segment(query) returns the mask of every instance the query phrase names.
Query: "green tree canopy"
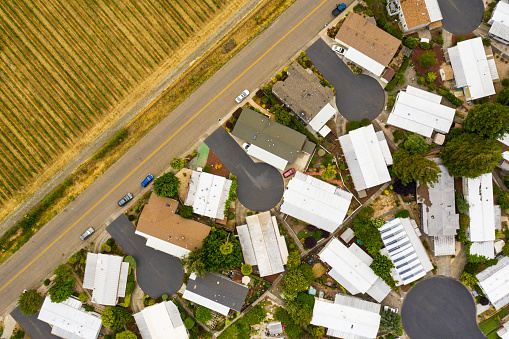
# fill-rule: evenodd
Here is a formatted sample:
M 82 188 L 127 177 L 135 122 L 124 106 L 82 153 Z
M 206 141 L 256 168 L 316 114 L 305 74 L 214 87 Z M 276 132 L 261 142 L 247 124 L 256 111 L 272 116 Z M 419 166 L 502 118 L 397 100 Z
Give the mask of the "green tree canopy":
M 482 138 L 476 134 L 468 133 L 464 133 L 448 142 L 440 155 L 450 174 L 455 177 L 465 177 L 474 178 L 486 173 L 491 173 L 502 159 L 502 147 L 493 140 Z
M 195 315 L 197 320 L 205 324 L 206 323 L 212 319 L 211 310 L 205 307 L 201 306 L 199 306 L 197 310 Z
M 300 270 L 296 269 L 295 270 L 291 270 L 285 275 L 282 286 L 285 292 L 285 296 L 290 296 L 290 299 L 296 299 L 298 292 L 304 291 L 308 289 L 309 285 L 309 281 Z
M 298 251 L 293 251 L 289 253 L 286 266 L 287 266 L 289 270 L 297 268 L 301 265 L 300 252 L 300 251 L 296 250 Z
M 395 282 L 390 273 L 392 268 L 394 268 L 394 264 L 392 262 L 386 255 L 377 254 L 371 263 L 370 267 L 374 272 L 378 276 L 382 278 L 387 284 L 393 288 L 397 287 L 396 286 Z
M 203 277 L 206 271 L 204 262 L 203 262 L 202 258 L 201 249 L 195 249 L 181 259 L 181 263 L 182 265 L 187 267 L 187 271 L 190 273 L 194 273 L 199 276 Z
M 434 183 L 438 181 L 438 175 L 441 171 L 437 164 L 433 161 L 426 158 L 419 154 L 412 154 L 405 149 L 400 149 L 393 153 L 393 163 L 392 170 L 401 181 L 403 185 L 405 185 L 415 180 L 419 180 L 419 182 L 426 185 Z
M 409 48 L 412 49 L 416 47 L 419 43 L 419 40 L 415 38 L 410 37 L 406 37 L 408 38 L 404 39 L 403 44 L 404 45 Z
M 181 217 L 188 219 L 192 219 L 194 215 L 194 213 L 193 206 L 183 206 L 180 211 L 179 213 Z
M 474 287 L 479 282 L 478 279 L 475 274 L 472 274 L 467 272 L 463 272 L 460 278 L 461 282 L 465 285 L 470 287 Z
M 374 226 L 370 218 L 362 211 L 354 218 L 353 222 L 353 226 L 354 232 L 357 237 L 363 244 L 371 255 L 377 255 L 382 247 L 383 244 L 381 238 L 380 232 L 376 226 Z
M 135 261 L 134 257 L 130 256 L 126 256 L 123 261 L 128 263 L 130 268 L 136 268 L 137 264 L 136 263 L 136 259 Z
M 172 198 L 176 196 L 178 192 L 178 188 L 180 187 L 180 179 L 175 176 L 172 172 L 169 172 L 155 179 L 153 185 L 154 191 L 157 196 L 163 197 L 167 197 Z
M 102 313 L 101 318 L 103 326 L 110 328 L 117 331 L 123 328 L 127 322 L 131 320 L 132 316 L 127 310 L 121 307 L 106 307 Z
M 53 285 L 49 288 L 48 292 L 50 296 L 51 301 L 57 303 L 62 302 L 66 300 L 72 295 L 76 281 L 71 269 L 68 265 L 60 264 L 54 272 L 56 276 L 53 281 Z
M 329 164 L 322 173 L 321 175 L 324 180 L 331 179 L 335 178 L 337 171 L 336 166 L 333 164 Z
M 132 332 L 128 330 L 121 332 L 116 334 L 115 339 L 137 339 L 137 336 Z
M 497 98 L 497 103 L 499 103 L 503 105 L 509 105 L 509 87 L 505 87 L 498 93 Z
M 318 326 L 314 326 L 310 328 L 308 326 L 308 329 L 311 335 L 315 338 L 322 338 L 324 337 L 326 332 L 324 327 Z
M 422 155 L 426 154 L 427 151 L 429 147 L 426 142 L 424 138 L 421 135 L 417 134 L 413 134 L 408 137 L 404 140 L 403 147 L 411 154 L 417 154 Z
M 380 314 L 381 316 L 380 327 L 380 331 L 383 332 L 392 332 L 397 335 L 402 335 L 403 333 L 403 329 L 400 315 L 394 312 L 389 311 L 381 310 Z
M 275 121 L 281 124 L 286 126 L 290 125 L 290 124 L 292 120 L 291 114 L 282 107 L 279 105 L 275 105 L 272 110 L 272 113 L 273 111 L 275 117 Z
M 463 128 L 468 131 L 477 134 L 482 137 L 492 139 L 497 139 L 509 132 L 509 107 L 499 103 L 483 103 L 485 104 L 477 105 L 471 109 L 463 123 Z
M 245 265 L 242 265 L 241 270 L 242 274 L 247 276 L 251 274 L 252 273 L 252 269 L 251 265 L 247 264 L 243 264 Z
M 42 295 L 35 290 L 31 289 L 21 294 L 18 299 L 18 303 L 21 311 L 23 315 L 32 315 L 36 313 L 42 304 L 43 300 Z
M 299 326 L 305 326 L 309 325 L 312 318 L 313 312 L 313 308 L 306 304 L 302 304 L 299 308 L 292 316 L 293 321 Z
M 426 67 L 428 67 L 432 65 L 438 64 L 438 62 L 436 59 L 436 55 L 434 51 L 428 50 L 429 51 L 425 51 L 418 59 L 418 62 L 421 66 Z
M 187 165 L 189 161 L 187 158 L 176 158 L 174 157 L 170 165 L 171 165 L 172 168 L 178 171 Z
M 203 241 L 201 253 L 201 257 L 205 266 L 205 269 L 212 272 L 215 272 L 226 269 L 230 269 L 241 265 L 243 257 L 240 243 L 237 238 L 229 236 L 229 232 L 223 230 L 212 228 L 208 236 Z M 230 243 L 232 247 L 230 253 L 225 255 L 219 250 L 226 242 Z

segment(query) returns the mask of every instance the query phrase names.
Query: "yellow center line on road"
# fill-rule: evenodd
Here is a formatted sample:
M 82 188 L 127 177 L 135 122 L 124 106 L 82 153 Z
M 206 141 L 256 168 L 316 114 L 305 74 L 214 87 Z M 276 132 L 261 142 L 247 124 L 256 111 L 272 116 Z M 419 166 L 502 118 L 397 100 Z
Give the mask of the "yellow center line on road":
M 116 189 L 137 170 L 180 132 L 199 115 L 240 78 L 253 67 L 282 41 L 306 20 L 328 0 L 324 0 L 308 14 L 304 18 L 282 37 L 271 47 L 229 84 L 219 93 L 200 110 L 185 123 L 174 133 L 136 167 L 105 195 L 74 223 L 70 226 L 58 237 L 39 254 L 0 289 L 0 293 L 3 290 L 38 259 L 78 223 L 93 210 Z

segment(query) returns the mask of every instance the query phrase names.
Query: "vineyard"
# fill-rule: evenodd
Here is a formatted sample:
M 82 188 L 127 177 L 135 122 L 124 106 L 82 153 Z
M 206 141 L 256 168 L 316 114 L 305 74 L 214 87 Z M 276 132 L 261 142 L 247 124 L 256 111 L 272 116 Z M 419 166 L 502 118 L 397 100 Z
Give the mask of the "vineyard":
M 70 148 L 81 139 L 145 79 L 153 73 L 192 36 L 198 33 L 230 0 L 92 0 L 88 1 L 72 0 L 15 0 L 3 2 L 0 8 L 0 206 L 21 193 Z

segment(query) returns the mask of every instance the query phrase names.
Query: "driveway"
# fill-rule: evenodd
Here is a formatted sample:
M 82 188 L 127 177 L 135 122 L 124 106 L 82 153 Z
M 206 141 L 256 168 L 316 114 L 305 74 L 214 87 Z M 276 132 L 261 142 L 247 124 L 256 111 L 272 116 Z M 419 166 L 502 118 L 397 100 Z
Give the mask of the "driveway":
M 467 288 L 456 280 L 442 276 L 437 276 L 417 283 L 408 293 L 402 307 L 402 321 L 404 329 L 411 339 L 447 338 L 461 338 L 478 339 L 485 338 L 476 323 L 476 310 L 474 301 Z
M 28 316 L 21 313 L 19 305 L 11 313 L 11 315 L 26 333 L 30 338 L 39 339 L 56 339 L 60 338 L 50 333 L 52 329 L 50 325 L 44 322 L 37 319 L 39 312 L 33 315 Z
M 332 84 L 336 91 L 336 105 L 341 115 L 349 121 L 359 121 L 366 118 L 373 120 L 382 112 L 385 102 L 385 95 L 384 91 L 376 79 L 364 74 L 355 75 L 351 70 L 338 56 L 325 41 L 319 39 L 306 50 L 307 56 L 326 79 Z
M 279 203 L 284 193 L 284 185 L 283 178 L 280 172 L 272 166 L 265 163 L 255 163 L 247 154 L 227 132 L 224 128 L 218 127 L 204 142 L 210 148 L 227 168 L 233 174 L 237 177 L 237 195 L 239 200 L 246 208 L 256 211 L 266 211 L 271 209 Z
M 157 298 L 165 294 L 172 295 L 178 292 L 183 283 L 184 272 L 181 264 L 178 258 L 146 246 L 146 239 L 140 236 L 135 234 L 135 227 L 127 218 L 123 213 L 106 228 L 108 232 L 127 254 L 133 256 L 137 262 L 136 277 L 138 283 L 141 289 L 151 297 Z
M 443 17 L 442 22 L 442 27 L 450 33 L 461 35 L 471 33 L 481 24 L 484 11 L 483 0 L 438 0 L 439 5 Z

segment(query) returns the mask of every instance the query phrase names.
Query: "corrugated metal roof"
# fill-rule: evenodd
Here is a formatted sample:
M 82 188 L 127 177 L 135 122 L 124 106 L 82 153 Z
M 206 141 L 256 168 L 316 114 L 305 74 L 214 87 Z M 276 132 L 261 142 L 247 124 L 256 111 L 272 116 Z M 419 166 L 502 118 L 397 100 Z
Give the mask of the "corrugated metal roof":
M 125 297 L 125 293 L 126 289 L 127 279 L 129 271 L 129 264 L 126 262 L 122 262 L 120 274 L 119 284 L 118 291 L 118 296 L 121 297 Z
M 316 299 L 315 302 L 311 324 L 328 328 L 327 334 L 332 336 L 344 338 L 376 338 L 381 318 L 379 314 L 380 310 L 380 305 L 350 296 L 337 294 L 334 303 L 324 300 Z
M 279 320 L 278 322 L 272 322 L 267 325 L 267 328 L 269 332 L 271 335 L 275 335 L 282 334 L 283 331 L 282 324 Z
M 440 236 L 435 236 L 433 237 L 434 245 L 434 255 L 436 256 L 449 255 L 455 255 L 455 236 L 453 235 L 444 235 Z
M 63 331 L 55 330 L 59 333 L 71 333 L 78 338 L 87 339 L 96 339 L 98 336 L 102 326 L 101 318 L 97 313 L 87 312 L 81 309 L 81 302 L 78 301 L 80 307 L 76 308 L 76 299 L 68 298 L 73 300 L 60 303 L 55 303 L 51 302 L 50 298 L 46 297 L 38 316 L 38 319 L 47 323 L 54 327 L 60 328 Z
M 509 289 L 507 288 L 509 285 L 509 257 L 503 256 L 496 265 L 489 267 L 477 275 L 479 281 L 479 285 L 495 308 L 500 309 L 509 303 Z
M 388 165 L 392 165 L 393 163 L 392 155 L 389 148 L 385 135 L 383 131 L 377 131 L 376 134 L 379 144 L 381 150 L 386 164 Z
M 417 280 L 425 275 L 429 271 L 434 269 L 425 250 L 420 240 L 417 236 L 410 222 L 410 218 L 396 218 L 388 221 L 380 229 L 382 240 L 389 257 L 394 264 L 397 275 L 395 278 L 397 285 L 405 285 Z
M 463 193 L 469 205 L 470 226 L 469 231 L 471 241 L 495 241 L 495 217 L 493 199 L 493 189 L 492 174 L 488 173 L 476 178 L 463 178 Z
M 224 219 L 224 207 L 229 195 L 229 192 L 232 181 L 223 177 L 213 175 L 209 173 L 193 171 L 191 175 L 191 179 L 189 183 L 187 196 L 184 205 L 193 206 L 194 213 L 212 218 L 220 219 Z
M 434 97 L 430 97 L 431 101 L 422 94 L 416 95 L 418 89 L 409 91 L 414 88 L 408 85 L 407 92 L 400 92 L 397 96 L 396 101 L 387 122 L 388 124 L 417 133 L 426 137 L 431 137 L 433 130 L 442 133 L 448 133 L 453 121 L 455 114 L 455 109 L 442 105 L 434 100 Z
M 276 155 L 257 146 L 252 143 L 247 150 L 247 154 L 259 160 L 279 169 L 279 170 L 283 171 L 288 163 L 288 161 Z
M 509 321 L 505 323 L 504 323 L 502 328 L 498 330 L 497 331 L 497 335 L 502 339 L 509 339 Z
M 87 255 L 87 261 L 85 271 L 85 279 L 84 288 L 92 289 L 92 301 L 102 305 L 113 306 L 117 304 L 119 296 L 124 296 L 127 281 L 128 263 L 122 263 L 123 258 L 119 256 L 102 254 L 89 253 Z
M 168 242 L 152 236 L 141 232 L 136 231 L 135 233 L 146 238 L 147 238 L 146 246 L 151 247 L 159 251 L 161 251 L 176 257 L 181 258 L 189 254 L 191 251 L 182 247 L 173 244 Z
M 329 102 L 326 106 L 321 109 L 317 115 L 313 118 L 309 124 L 311 128 L 312 128 L 316 131 L 320 131 L 324 126 L 336 113 L 336 110 Z
M 349 249 L 336 238 L 332 238 L 330 242 L 320 251 L 319 255 L 320 259 L 328 264 L 333 269 L 328 273 L 343 286 L 348 289 L 349 285 L 352 290 L 348 291 L 353 294 L 362 293 L 367 293 L 370 288 L 377 282 L 378 278 L 366 262 L 356 254 L 358 246 L 354 246 Z M 387 293 L 384 297 L 391 291 L 388 287 Z M 381 297 L 377 295 L 377 300 Z
M 472 242 L 470 249 L 470 254 L 472 255 L 476 255 L 483 256 L 489 259 L 491 259 L 495 258 L 495 256 L 494 241 L 474 241 L 476 242 Z
M 383 154 L 372 124 L 352 131 L 348 134 L 340 137 L 339 140 L 349 168 L 353 181 L 356 190 L 362 190 L 379 185 L 391 180 Z
M 143 339 L 185 339 L 190 338 L 182 321 L 177 306 L 171 301 L 163 302 L 143 309 L 140 313 L 133 314 Z
M 494 35 L 503 39 L 509 42 L 509 4 L 502 1 L 498 2 L 493 11 L 492 16 L 489 21 L 491 27 L 488 33 Z
M 252 266 L 257 265 L 256 257 L 254 251 L 252 244 L 251 239 L 247 225 L 237 226 L 237 232 L 241 246 L 244 259 L 244 262 Z
M 280 208 L 281 212 L 302 220 L 315 226 L 328 231 L 333 232 L 340 226 L 344 219 L 351 203 L 352 194 L 337 187 L 327 183 L 319 179 L 297 172 L 294 177 L 291 179 L 283 196 L 283 203 Z
M 344 56 L 351 61 L 372 73 L 377 76 L 380 77 L 385 68 L 385 66 L 372 59 L 371 58 L 352 47 L 349 47 Z

